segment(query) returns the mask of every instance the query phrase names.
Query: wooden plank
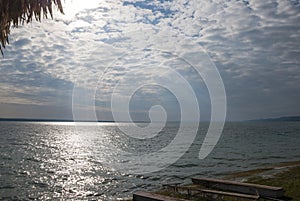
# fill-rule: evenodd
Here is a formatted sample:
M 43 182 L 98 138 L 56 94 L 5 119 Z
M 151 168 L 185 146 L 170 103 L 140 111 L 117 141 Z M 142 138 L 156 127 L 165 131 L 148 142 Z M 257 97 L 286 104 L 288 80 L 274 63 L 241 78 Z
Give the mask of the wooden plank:
M 228 196 L 243 198 L 251 199 L 255 199 L 255 200 L 259 198 L 259 196 L 257 195 L 251 195 L 247 194 L 235 193 L 220 191 L 212 190 L 202 189 L 204 190 L 200 190 L 201 192 L 206 193 L 216 194 Z
M 234 192 L 247 194 L 258 195 L 262 197 L 268 197 L 279 198 L 283 196 L 284 196 L 284 191 L 282 187 L 277 187 L 262 185 L 246 183 L 218 179 L 204 178 L 192 178 L 192 182 L 195 184 L 199 184 L 207 187 L 226 191 L 230 191 Z
M 208 178 L 192 178 L 192 180 L 200 180 L 206 182 L 204 181 L 218 183 L 231 184 L 243 186 L 247 186 L 256 187 L 267 189 L 274 190 L 279 190 L 283 188 L 281 187 L 270 186 L 257 184 L 249 183 L 240 182 L 227 180 L 218 179 Z
M 145 192 L 136 192 L 134 193 L 133 194 L 133 201 L 188 201 L 188 200 L 176 198 L 174 198 L 167 196 L 157 194 L 153 193 Z
M 192 188 L 182 186 L 184 187 L 178 187 L 178 189 L 187 190 L 189 195 L 192 192 L 198 192 L 206 194 L 206 193 L 211 194 L 215 194 L 229 196 L 242 198 L 253 199 L 257 199 L 260 197 L 257 195 L 252 195 L 239 193 L 229 192 L 220 191 L 216 190 L 204 189 L 192 187 Z
M 265 199 L 275 201 L 286 201 L 293 200 L 288 198 L 283 198 L 281 199 L 269 197 L 265 197 Z

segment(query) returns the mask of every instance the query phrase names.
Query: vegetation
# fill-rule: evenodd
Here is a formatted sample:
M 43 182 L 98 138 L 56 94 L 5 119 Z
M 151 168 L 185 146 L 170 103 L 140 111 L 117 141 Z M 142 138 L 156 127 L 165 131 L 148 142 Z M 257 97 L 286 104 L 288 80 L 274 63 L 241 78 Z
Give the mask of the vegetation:
M 253 183 L 275 186 L 280 186 L 284 188 L 286 192 L 285 195 L 289 197 L 293 198 L 293 200 L 300 200 L 300 190 L 299 192 L 300 186 L 300 166 L 290 167 L 287 171 L 285 171 L 278 173 L 273 177 L 269 178 L 265 178 L 254 176 L 248 179 L 247 181 Z
M 283 187 L 286 190 L 285 195 L 293 200 L 300 200 L 300 161 L 290 162 L 282 163 L 272 166 L 264 168 L 242 172 L 232 174 L 225 177 L 225 179 L 246 179 L 246 182 L 259 184 L 273 186 Z M 198 201 L 207 201 L 207 199 L 202 197 L 189 197 L 187 194 L 183 193 L 174 192 L 173 190 L 169 189 L 164 189 L 156 192 L 159 194 L 166 195 L 171 197 L 184 198 L 191 200 Z M 274 170 L 281 170 L 277 173 L 273 173 L 275 174 L 268 178 L 258 175 L 263 175 L 269 171 L 273 171 Z M 224 195 L 223 200 L 229 201 L 236 200 L 236 198 L 230 197 L 225 197 Z M 189 185 L 189 187 L 193 188 L 193 185 Z M 238 199 L 241 200 L 248 200 L 246 199 Z
M 271 171 L 275 169 L 285 169 L 294 166 L 300 166 L 300 161 L 293 161 L 289 162 L 285 162 L 277 164 L 270 166 L 247 171 L 239 172 L 232 173 L 224 177 L 224 179 L 232 180 L 241 178 L 245 179 L 253 177 L 256 175 L 262 174 L 266 172 Z
M 224 178 L 228 179 L 247 178 L 247 182 L 252 183 L 261 184 L 263 185 L 278 186 L 282 187 L 286 190 L 285 195 L 293 200 L 300 200 L 300 161 L 294 162 L 283 163 L 270 167 L 247 171 L 246 172 L 234 173 Z M 202 197 L 189 197 L 186 193 L 182 193 L 175 192 L 171 189 L 163 189 L 156 192 L 156 193 L 168 196 L 187 199 L 195 201 L 207 201 L 207 199 Z M 279 168 L 283 168 L 281 171 L 268 178 L 265 178 L 257 175 L 271 170 L 277 169 Z M 223 199 L 227 201 L 231 201 L 236 200 L 236 198 L 230 197 L 223 197 Z M 189 185 L 187 186 L 193 188 L 193 185 Z M 237 199 L 241 201 L 247 199 Z M 128 201 L 132 200 L 129 199 Z
M 3 56 L 3 49 L 9 42 L 8 38 L 10 31 L 11 26 L 17 27 L 21 24 L 28 23 L 34 19 L 41 22 L 41 16 L 48 18 L 49 14 L 53 19 L 53 15 L 52 6 L 53 4 L 57 7 L 60 12 L 63 13 L 63 8 L 60 0 L 0 0 L 0 51 Z

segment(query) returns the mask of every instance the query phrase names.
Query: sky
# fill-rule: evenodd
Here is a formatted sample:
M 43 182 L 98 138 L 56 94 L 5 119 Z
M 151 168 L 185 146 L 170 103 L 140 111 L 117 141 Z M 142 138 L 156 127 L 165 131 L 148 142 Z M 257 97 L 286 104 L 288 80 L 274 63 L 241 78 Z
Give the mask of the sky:
M 87 0 L 65 0 L 64 5 L 65 16 L 56 12 L 53 20 L 45 19 L 41 22 L 33 22 L 11 30 L 10 43 L 6 48 L 0 62 L 0 118 L 91 119 L 94 114 L 98 120 L 112 120 L 129 112 L 133 121 L 166 118 L 170 120 L 183 119 L 181 107 L 185 105 L 184 119 L 188 119 L 190 112 L 200 108 L 200 120 L 210 120 L 212 112 L 212 100 L 221 100 L 226 107 L 226 119 L 230 121 L 298 115 L 300 114 L 300 4 L 298 0 L 175 0 Z M 217 85 L 225 90 L 226 100 L 222 95 L 211 91 Z M 208 78 L 211 68 L 215 68 L 214 76 Z M 193 98 L 197 100 L 196 106 Z

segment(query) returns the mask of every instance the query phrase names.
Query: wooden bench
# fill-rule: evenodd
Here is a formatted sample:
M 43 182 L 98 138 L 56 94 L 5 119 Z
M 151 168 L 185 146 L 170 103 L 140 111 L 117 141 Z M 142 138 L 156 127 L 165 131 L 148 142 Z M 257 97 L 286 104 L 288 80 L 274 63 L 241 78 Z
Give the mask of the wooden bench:
M 251 199 L 258 200 L 259 198 L 259 196 L 257 195 L 253 195 L 245 194 L 237 193 L 227 192 L 214 190 L 200 189 L 199 190 L 200 192 L 205 193 L 212 194 L 216 194 L 220 195 L 229 196 L 241 198 Z
M 176 198 L 171 197 L 157 194 L 153 193 L 145 192 L 137 192 L 133 193 L 133 201 L 188 201 L 188 200 Z
M 192 178 L 192 182 L 195 184 L 198 184 L 206 187 L 220 190 L 233 192 L 247 194 L 252 195 L 256 195 L 262 197 L 275 198 L 279 198 L 284 196 L 284 189 L 281 187 L 277 187 L 262 185 L 232 181 L 218 179 L 204 178 Z
M 177 187 L 178 192 L 179 191 L 186 190 L 188 195 L 188 196 L 192 196 L 197 194 L 201 194 L 208 195 L 206 194 L 218 195 L 234 197 L 240 198 L 244 198 L 248 199 L 257 200 L 260 198 L 258 195 L 252 195 L 240 193 L 229 192 L 214 190 L 208 189 L 204 189 L 196 187 L 180 186 L 181 187 Z

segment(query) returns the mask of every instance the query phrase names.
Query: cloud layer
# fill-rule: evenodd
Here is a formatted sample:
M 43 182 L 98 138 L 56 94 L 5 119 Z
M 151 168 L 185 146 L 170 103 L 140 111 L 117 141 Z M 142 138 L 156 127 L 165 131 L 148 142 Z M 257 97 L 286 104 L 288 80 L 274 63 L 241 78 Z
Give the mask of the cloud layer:
M 89 5 L 82 5 L 79 1 L 72 4 L 66 1 L 66 6 L 74 7 L 64 16 L 57 15 L 55 20 L 45 20 L 41 23 L 33 23 L 13 30 L 10 40 L 11 44 L 6 49 L 0 65 L 1 110 L 6 112 L 1 117 L 31 116 L 63 117 L 66 110 L 59 113 L 58 108 L 64 107 L 69 109 L 65 118 L 70 118 L 73 88 L 77 85 L 95 94 L 99 118 L 112 118 L 109 114 L 111 94 L 114 93 L 122 99 L 122 93 L 128 86 L 141 85 L 140 89 L 133 97 L 130 107 L 135 114 L 147 119 L 147 111 L 152 103 L 163 102 L 170 110 L 178 111 L 178 104 L 175 97 L 165 90 L 156 86 L 142 87 L 144 82 L 153 84 L 158 78 L 168 83 L 177 82 L 170 77 L 172 68 L 189 82 L 196 94 L 204 119 L 209 119 L 210 111 L 209 93 L 201 76 L 195 73 L 193 67 L 184 62 L 185 58 L 199 62 L 205 66 L 208 58 L 216 65 L 225 84 L 228 102 L 228 119 L 235 120 L 299 114 L 298 104 L 300 100 L 299 84 L 300 44 L 300 7 L 298 1 L 279 0 L 255 1 L 225 1 L 221 0 L 205 1 L 196 0 L 192 1 L 179 0 L 175 1 L 154 0 L 134 1 L 91 1 Z M 33 105 L 32 111 L 22 110 L 22 114 L 15 111 L 9 112 L 8 108 L 14 107 L 23 108 Z M 203 58 L 195 58 L 194 54 L 202 51 Z M 125 85 L 114 90 L 118 83 L 127 83 Z M 58 111 L 54 114 L 46 114 L 48 110 Z M 178 114 L 170 114 L 174 119 L 178 118 Z

